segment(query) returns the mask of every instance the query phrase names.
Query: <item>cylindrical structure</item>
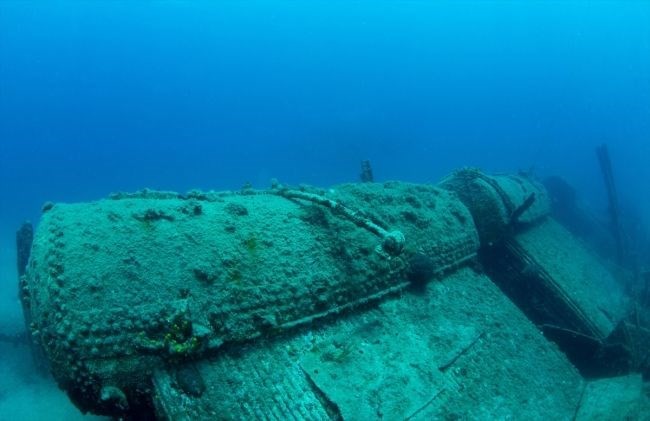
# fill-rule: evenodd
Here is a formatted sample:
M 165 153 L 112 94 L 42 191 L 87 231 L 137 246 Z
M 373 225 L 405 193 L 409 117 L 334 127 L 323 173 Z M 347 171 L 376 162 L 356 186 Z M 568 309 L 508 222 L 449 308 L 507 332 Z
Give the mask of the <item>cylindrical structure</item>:
M 550 211 L 550 202 L 546 191 L 542 184 L 527 176 L 506 174 L 500 175 L 487 175 L 476 169 L 469 168 L 456 171 L 441 182 L 439 186 L 456 193 L 470 211 L 479 232 L 482 245 L 488 245 L 498 241 L 511 231 L 518 224 L 527 224 L 535 222 L 547 216 Z
M 81 409 L 108 414 L 127 413 L 150 402 L 150 377 L 157 368 L 216 354 L 217 350 L 259 337 L 273 335 L 377 299 L 406 286 L 458 266 L 475 256 L 479 238 L 470 214 L 453 193 L 431 186 L 396 183 L 347 184 L 325 191 L 307 190 L 353 210 L 357 220 L 350 220 L 345 213 L 315 203 L 267 192 L 209 193 L 192 192 L 186 195 L 146 191 L 135 194 L 120 194 L 99 202 L 48 205 L 38 227 L 26 276 L 27 306 L 32 322 L 31 328 L 34 340 L 42 346 L 56 379 Z M 363 218 L 387 231 L 403 233 L 405 249 L 394 255 L 381 251 L 381 238 L 358 223 Z

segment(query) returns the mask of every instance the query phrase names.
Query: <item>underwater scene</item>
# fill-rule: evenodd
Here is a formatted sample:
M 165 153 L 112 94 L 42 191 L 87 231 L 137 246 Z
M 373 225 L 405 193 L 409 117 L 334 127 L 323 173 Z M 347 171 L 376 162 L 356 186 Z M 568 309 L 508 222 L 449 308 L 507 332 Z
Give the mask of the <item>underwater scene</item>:
M 1 1 L 0 6 L 0 420 L 650 420 L 650 1 L 282 1 Z

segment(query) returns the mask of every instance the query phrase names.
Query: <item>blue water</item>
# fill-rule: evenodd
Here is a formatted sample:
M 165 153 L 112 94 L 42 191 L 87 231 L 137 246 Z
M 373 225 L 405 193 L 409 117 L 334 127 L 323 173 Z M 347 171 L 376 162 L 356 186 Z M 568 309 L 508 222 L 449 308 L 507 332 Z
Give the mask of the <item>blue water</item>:
M 639 181 L 650 182 L 650 5 L 646 2 L 335 2 L 21 2 L 1 2 L 0 11 L 0 220 L 11 229 L 25 217 L 36 218 L 42 201 L 74 201 L 100 198 L 113 191 L 149 188 L 182 190 L 193 188 L 236 189 L 248 180 L 256 187 L 267 187 L 272 176 L 288 183 L 330 184 L 356 180 L 360 159 L 370 158 L 378 180 L 395 179 L 432 183 L 455 168 L 468 165 L 501 172 L 534 167 L 540 174 L 563 174 L 592 200 L 605 200 L 593 147 L 608 142 L 624 201 L 648 194 Z
M 176 2 L 126 1 L 0 1 L 0 293 L 12 299 L 13 317 L 19 321 L 15 278 L 14 231 L 24 219 L 38 220 L 42 202 L 95 200 L 115 191 L 134 191 L 145 187 L 164 190 L 237 189 L 248 181 L 258 188 L 268 187 L 271 177 L 292 184 L 307 183 L 325 186 L 358 179 L 360 160 L 371 159 L 377 181 L 393 179 L 432 183 L 457 168 L 474 165 L 492 173 L 533 169 L 539 176 L 561 175 L 574 185 L 585 202 L 605 216 L 606 197 L 594 150 L 598 144 L 608 143 L 623 209 L 650 224 L 650 1 L 472 2 L 418 1 L 254 1 Z M 14 386 L 0 386 L 0 396 Z

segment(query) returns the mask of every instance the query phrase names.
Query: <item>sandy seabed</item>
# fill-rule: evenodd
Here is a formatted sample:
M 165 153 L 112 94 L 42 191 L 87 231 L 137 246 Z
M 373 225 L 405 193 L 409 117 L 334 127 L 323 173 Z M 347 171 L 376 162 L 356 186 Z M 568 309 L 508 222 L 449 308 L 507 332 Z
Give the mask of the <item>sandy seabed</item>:
M 60 390 L 52 378 L 45 377 L 36 371 L 31 359 L 31 355 L 27 346 L 0 343 L 0 420 L 13 420 L 17 421 L 26 420 L 64 420 L 68 421 L 83 420 L 101 420 L 106 418 L 90 416 L 84 416 L 69 400 L 65 393 Z M 13 302 L 3 297 L 0 301 L 0 332 L 11 334 L 19 332 L 22 328 L 22 321 L 17 300 Z
M 45 377 L 36 371 L 28 347 L 22 344 L 16 345 L 5 343 L 0 343 L 0 421 L 8 420 L 17 421 L 63 420 L 68 421 L 85 420 L 107 420 L 107 418 L 84 415 L 71 403 L 65 393 L 59 389 L 54 380 L 49 377 Z M 5 241 L 0 246 L 0 332 L 4 334 L 15 334 L 24 331 L 24 326 L 20 304 L 17 298 L 17 279 L 15 265 L 15 252 L 12 242 Z

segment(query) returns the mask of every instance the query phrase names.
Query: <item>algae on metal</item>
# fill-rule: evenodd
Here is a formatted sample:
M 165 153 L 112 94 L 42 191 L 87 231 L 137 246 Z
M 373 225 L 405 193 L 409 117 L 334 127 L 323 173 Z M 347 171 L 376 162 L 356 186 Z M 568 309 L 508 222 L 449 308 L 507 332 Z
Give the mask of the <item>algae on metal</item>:
M 167 364 L 216 352 L 223 346 L 276 334 L 384 297 L 408 286 L 408 259 L 416 253 L 428 253 L 439 275 L 475 257 L 478 241 L 469 212 L 450 194 L 438 188 L 397 183 L 380 184 L 343 185 L 327 191 L 311 190 L 355 208 L 390 231 L 398 230 L 406 236 L 406 250 L 396 257 L 376 252 L 380 241 L 375 235 L 330 211 L 315 210 L 314 205 L 264 192 L 209 193 L 193 192 L 184 196 L 173 193 L 145 191 L 137 194 L 120 194 L 106 200 L 80 204 L 56 204 L 45 212 L 36 235 L 28 275 L 33 333 L 46 352 L 55 376 L 82 409 L 110 408 L 113 402 L 103 402 L 103 387 L 119 387 L 134 405 L 141 405 L 139 391 L 148 388 L 150 373 Z

